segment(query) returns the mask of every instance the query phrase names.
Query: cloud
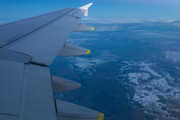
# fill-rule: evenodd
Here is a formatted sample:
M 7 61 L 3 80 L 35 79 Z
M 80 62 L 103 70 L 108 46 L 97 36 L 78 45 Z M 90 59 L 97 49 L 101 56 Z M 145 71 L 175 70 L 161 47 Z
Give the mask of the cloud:
M 123 30 L 117 26 L 108 27 L 102 26 L 101 27 L 97 27 L 96 26 L 95 31 L 116 31 Z
M 180 23 L 174 23 L 174 25 L 178 26 L 179 27 L 180 27 Z
M 87 45 L 91 44 L 87 41 L 90 41 L 97 40 L 97 38 L 84 38 L 80 37 L 82 38 L 78 38 L 74 39 L 70 38 L 67 40 L 67 42 L 78 45 L 84 45 L 84 42 L 86 42 L 86 46 Z M 86 37 L 87 37 L 87 36 L 86 35 Z M 87 44 L 87 42 L 88 42 L 88 43 Z
M 119 71 L 120 73 L 116 78 L 122 83 L 133 88 L 134 88 L 134 94 L 135 95 L 131 96 L 134 103 L 137 103 L 143 106 L 143 111 L 145 111 L 144 114 L 152 115 L 156 118 L 162 117 L 164 119 L 171 119 L 173 120 L 178 118 L 174 116 L 171 113 L 180 111 L 179 105 L 180 105 L 179 101 L 180 99 L 180 89 L 178 86 L 180 85 L 179 83 L 175 83 L 174 80 L 168 72 L 164 71 L 153 63 L 139 62 L 127 61 L 123 61 L 121 65 L 121 67 Z M 172 103 L 168 101 L 173 101 Z M 158 69 L 158 73 L 156 72 Z
M 150 73 L 155 76 L 160 77 L 162 76 L 160 75 L 156 72 L 152 70 L 149 66 L 150 65 L 144 65 L 142 69 L 141 67 L 140 70 L 149 72 Z
M 126 18 L 95 18 L 83 19 L 82 17 L 82 21 L 86 23 L 96 23 L 107 24 L 122 23 L 141 23 L 144 21 L 142 19 L 132 18 L 134 19 Z
M 135 84 L 138 84 L 138 79 L 146 80 L 151 77 L 150 76 L 148 73 L 128 73 L 128 78 L 131 80 L 129 81 Z
M 179 62 L 180 60 L 180 53 L 176 52 L 168 51 L 166 51 L 166 56 L 165 54 L 166 59 L 171 60 L 174 62 Z
M 129 65 L 138 66 L 142 67 L 138 70 L 145 71 L 146 71 L 150 73 L 155 76 L 160 77 L 162 76 L 160 75 L 156 72 L 152 70 L 153 69 L 149 67 L 151 66 L 155 66 L 155 65 L 151 63 L 139 62 L 139 63 L 131 61 L 132 62 L 128 62 Z
M 119 58 L 115 56 L 110 54 L 108 51 L 101 51 L 101 54 L 97 56 L 100 56 L 95 58 L 93 57 L 78 57 L 68 58 L 68 60 L 72 63 L 71 68 L 79 71 L 89 71 L 90 69 L 94 69 L 95 66 L 96 68 L 96 66 L 104 64 L 112 61 L 116 61 L 117 58 Z
M 97 65 L 103 64 L 104 63 L 109 61 L 107 61 L 101 60 L 97 58 L 90 58 L 92 59 L 85 58 L 77 57 L 71 62 L 74 62 L 75 67 L 76 66 L 81 70 L 83 70 L 88 69 Z
M 137 18 L 82 18 L 81 22 L 82 21 L 84 23 L 93 23 L 108 24 L 114 24 L 118 23 L 122 24 L 131 23 L 139 23 L 154 22 L 168 22 L 168 23 L 176 21 L 173 19 L 171 19 L 159 17 L 157 18 L 149 18 L 145 19 Z

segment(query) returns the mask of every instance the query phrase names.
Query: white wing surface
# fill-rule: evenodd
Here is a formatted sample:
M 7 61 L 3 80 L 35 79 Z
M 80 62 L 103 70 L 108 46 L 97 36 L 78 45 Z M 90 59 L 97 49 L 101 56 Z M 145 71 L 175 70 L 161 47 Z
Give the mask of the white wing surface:
M 85 31 L 92 30 L 95 28 L 78 23 L 83 15 L 87 16 L 88 8 L 93 4 L 91 3 L 79 8 L 68 8 L 38 16 L 14 22 L 6 24 L 0 25 L 0 97 L 0 120 L 69 120 L 99 120 L 103 119 L 103 114 L 88 108 L 87 108 L 70 103 L 53 99 L 53 92 L 60 92 L 75 89 L 80 87 L 80 84 L 66 79 L 51 75 L 47 66 L 51 65 L 56 56 L 72 56 L 89 54 L 90 50 L 69 43 L 65 43 L 73 31 Z

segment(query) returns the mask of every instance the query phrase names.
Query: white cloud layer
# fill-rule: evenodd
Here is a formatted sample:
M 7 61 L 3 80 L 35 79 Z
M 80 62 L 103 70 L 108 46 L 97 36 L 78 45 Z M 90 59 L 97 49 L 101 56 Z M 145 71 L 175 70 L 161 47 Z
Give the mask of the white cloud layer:
M 165 54 L 166 59 L 171 60 L 174 62 L 179 62 L 180 60 L 180 53 L 171 51 L 166 51 L 166 56 Z
M 180 108 L 177 106 L 180 105 L 180 84 L 174 82 L 174 78 L 171 77 L 170 74 L 164 71 L 160 71 L 159 67 L 152 63 L 138 62 L 128 61 L 124 61 L 126 62 L 122 62 L 122 66 L 120 69 L 120 73 L 117 77 L 117 79 L 121 82 L 126 85 L 128 85 L 134 88 L 135 92 L 134 96 L 132 96 L 133 102 L 141 104 L 144 108 L 144 114 L 147 114 L 155 116 L 157 118 L 161 117 L 160 116 L 164 119 L 174 119 L 172 120 L 179 119 L 174 117 L 171 113 L 172 112 L 180 112 Z M 174 103 L 169 102 L 174 100 Z M 164 107 L 166 109 L 161 109 Z M 174 104 L 176 103 L 177 105 Z
M 174 25 L 178 26 L 179 27 L 180 27 L 180 23 L 174 23 Z
M 108 51 L 101 51 L 101 55 L 100 55 L 97 57 L 75 57 L 71 58 L 73 57 L 70 58 L 69 56 L 68 60 L 72 63 L 71 68 L 76 70 L 83 71 L 89 71 L 89 69 L 94 69 L 95 71 L 94 67 L 96 67 L 96 66 L 104 64 L 112 61 L 116 62 L 117 60 L 115 59 L 119 58 L 115 56 L 110 54 Z
M 137 23 L 152 22 L 173 22 L 177 19 L 172 19 L 164 18 L 158 17 L 160 18 L 150 18 L 146 19 L 136 18 L 82 18 L 82 21 L 86 23 L 96 23 L 107 24 L 122 23 Z

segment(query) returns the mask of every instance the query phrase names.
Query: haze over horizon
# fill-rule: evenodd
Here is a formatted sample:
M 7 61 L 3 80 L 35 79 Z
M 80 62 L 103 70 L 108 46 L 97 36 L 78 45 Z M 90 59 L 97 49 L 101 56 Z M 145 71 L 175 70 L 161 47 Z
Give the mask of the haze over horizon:
M 83 20 L 94 20 L 96 23 L 96 20 L 100 21 L 103 20 L 108 22 L 109 21 L 110 21 L 122 20 L 132 22 L 137 21 L 162 21 L 168 22 L 180 20 L 180 15 L 179 17 L 180 9 L 180 1 L 178 0 L 157 0 L 159 1 L 151 0 L 145 0 L 147 1 L 141 0 L 97 0 L 99 1 L 93 0 L 75 0 L 77 1 L 71 0 L 66 1 L 60 0 L 33 0 L 29 1 L 17 0 L 3 0 L 1 1 L 0 2 L 0 23 L 2 23 L 17 20 L 26 18 L 46 13 L 65 8 L 72 7 L 77 8 L 89 3 L 94 3 L 90 8 L 89 13 L 89 17 L 86 19 L 84 16 Z

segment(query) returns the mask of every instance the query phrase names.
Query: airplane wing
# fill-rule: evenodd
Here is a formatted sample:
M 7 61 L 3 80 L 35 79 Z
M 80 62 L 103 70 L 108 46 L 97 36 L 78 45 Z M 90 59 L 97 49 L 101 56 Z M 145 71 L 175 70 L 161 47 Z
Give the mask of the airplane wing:
M 88 8 L 93 4 L 91 3 L 86 5 L 79 8 L 68 8 L 45 14 L 14 22 L 6 24 L 0 25 L 0 97 L 0 120 L 69 120 L 102 120 L 104 116 L 103 114 L 94 110 L 70 103 L 63 101 L 53 99 L 53 92 L 60 92 L 75 89 L 80 87 L 80 84 L 66 79 L 51 75 L 47 66 L 50 66 L 56 56 L 72 56 L 89 54 L 91 50 L 72 44 L 66 42 L 69 37 L 73 31 L 87 31 L 92 30 L 95 28 L 79 23 L 80 20 L 83 15 L 88 16 Z

